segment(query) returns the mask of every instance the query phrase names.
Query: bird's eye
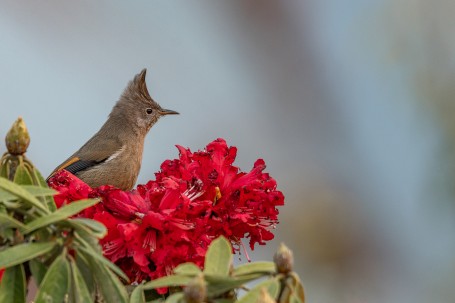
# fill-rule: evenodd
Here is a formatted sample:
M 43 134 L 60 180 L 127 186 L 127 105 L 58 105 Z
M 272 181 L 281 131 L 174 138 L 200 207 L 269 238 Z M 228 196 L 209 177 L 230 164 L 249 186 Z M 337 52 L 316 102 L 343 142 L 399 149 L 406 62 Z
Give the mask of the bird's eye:
M 147 108 L 146 111 L 147 114 L 152 114 L 153 113 L 153 109 L 151 108 Z

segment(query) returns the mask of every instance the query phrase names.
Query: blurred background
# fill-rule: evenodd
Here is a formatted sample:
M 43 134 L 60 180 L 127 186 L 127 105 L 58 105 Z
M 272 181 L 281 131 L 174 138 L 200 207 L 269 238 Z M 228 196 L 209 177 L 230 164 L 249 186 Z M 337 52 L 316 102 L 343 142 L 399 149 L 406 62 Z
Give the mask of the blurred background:
M 144 67 L 148 69 L 147 82 L 152 96 L 164 107 L 179 111 L 182 115 L 163 118 L 151 131 L 147 139 L 139 183 L 152 179 L 162 160 L 178 157 L 175 143 L 198 150 L 219 136 L 239 148 L 237 165 L 248 171 L 257 158 L 264 158 L 272 175 L 286 196 L 286 206 L 282 207 L 275 241 L 250 253 L 253 260 L 270 259 L 280 241 L 294 249 L 296 269 L 305 284 L 308 302 L 455 302 L 455 160 L 455 34 L 455 2 L 415 0 L 328 1 L 324 0 L 278 1 L 259 0 L 229 1 L 190 0 L 184 1 L 23 1 L 3 0 L 0 14 L 0 136 L 4 135 L 18 115 L 23 116 L 30 130 L 32 141 L 28 155 L 46 176 L 99 129 L 129 80 Z M 6 150 L 0 143 L 0 154 Z

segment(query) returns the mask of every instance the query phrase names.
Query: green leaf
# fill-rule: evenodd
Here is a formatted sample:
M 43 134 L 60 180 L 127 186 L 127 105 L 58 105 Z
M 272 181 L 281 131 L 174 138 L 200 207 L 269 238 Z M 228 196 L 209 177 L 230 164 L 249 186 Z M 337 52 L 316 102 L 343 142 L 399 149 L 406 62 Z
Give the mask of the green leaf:
M 208 296 L 212 297 L 220 295 L 226 292 L 240 287 L 249 282 L 261 277 L 257 275 L 246 276 L 236 277 L 222 276 L 216 275 L 215 276 L 209 275 L 205 275 L 205 279 L 208 283 L 207 292 Z
M 19 198 L 18 197 L 0 188 L 0 201 L 4 202 L 9 201 L 15 200 Z
M 23 188 L 29 192 L 31 194 L 36 197 L 44 197 L 53 196 L 57 194 L 58 192 L 53 189 L 49 188 L 46 187 L 46 188 L 33 185 L 23 185 L 22 188 Z
M 0 160 L 1 160 L 0 165 L 0 177 L 7 178 L 8 178 L 9 174 L 9 165 L 7 165 L 7 161 L 2 161 L 6 158 L 2 157 Z
M 191 262 L 186 262 L 188 263 L 183 263 L 177 266 L 174 270 L 174 272 L 175 274 L 184 275 L 194 276 L 199 274 L 200 272 L 201 274 L 201 270 L 198 266 Z
M 281 278 L 281 283 L 282 287 L 279 298 L 278 302 L 283 303 L 291 302 L 294 303 L 305 303 L 305 298 L 304 294 L 303 287 L 297 274 L 292 272 Z
M 0 177 L 0 189 L 2 189 L 22 199 L 23 201 L 31 206 L 33 206 L 40 210 L 44 213 L 49 213 L 49 210 L 35 197 L 31 194 L 25 189 L 18 185 L 4 178 Z
M 56 193 L 57 192 L 52 189 L 48 188 L 44 188 L 32 185 L 22 185 L 21 187 L 24 189 L 32 195 L 36 197 L 41 197 L 52 196 L 56 194 Z M 0 189 L 0 201 L 8 201 L 17 200 L 18 198 L 17 196 L 7 191 Z
M 2 251 L 0 251 L 0 268 L 6 268 L 23 263 L 30 260 L 49 252 L 56 246 L 56 242 L 40 242 L 36 243 L 26 243 L 17 245 Z
M 35 183 L 41 187 L 46 188 L 48 187 L 48 185 L 45 179 L 40 172 L 40 171 L 33 166 L 32 165 L 33 170 L 33 174 L 37 182 Z
M 72 281 L 71 286 L 73 290 L 72 292 L 73 296 L 73 301 L 74 303 L 78 303 L 93 302 L 92 297 L 84 279 L 84 278 L 79 270 L 77 265 L 73 258 L 70 263 L 71 267 L 72 278 L 71 281 Z
M 83 245 L 78 245 L 77 248 L 78 251 L 84 254 L 84 256 L 90 263 L 90 259 L 96 260 L 98 262 L 102 265 L 111 270 L 126 281 L 130 281 L 127 275 L 117 266 L 109 260 L 104 257 L 101 253 L 96 251 L 86 242 L 82 239 L 76 235 L 76 240 L 80 242 Z
M 57 222 L 65 219 L 78 213 L 84 209 L 92 206 L 98 203 L 100 200 L 90 199 L 82 200 L 72 203 L 66 205 L 54 212 L 46 216 L 41 217 L 32 221 L 26 225 L 26 229 L 23 233 L 29 233 L 37 229 Z
M 136 287 L 131 294 L 129 303 L 145 303 L 145 296 L 142 288 L 141 285 L 140 285 Z
M 5 303 L 26 303 L 26 285 L 25 272 L 22 264 L 16 266 L 10 267 L 6 269 L 1 280 L 0 287 L 0 302 Z
M 84 257 L 80 254 L 78 254 L 75 261 L 78 268 L 85 282 L 91 296 L 92 297 L 96 296 L 95 295 L 96 287 L 95 282 L 92 271 L 88 264 L 88 261 L 84 259 Z
M 171 295 L 166 299 L 165 303 L 184 303 L 185 301 L 183 292 L 179 292 Z
M 67 219 L 69 220 L 62 221 L 61 224 L 69 227 L 73 229 L 74 229 L 74 236 L 78 239 L 77 243 L 81 243 L 82 245 L 82 240 L 85 246 L 90 247 L 95 251 L 101 254 L 102 254 L 102 248 L 97 237 L 97 234 L 93 231 L 87 227 L 79 223 L 74 221 L 74 219 Z
M 109 270 L 104 266 L 100 264 L 93 258 L 88 259 L 89 264 L 94 276 L 99 291 L 105 302 L 114 303 L 128 303 L 128 296 L 127 292 L 125 288 L 118 278 Z
M 31 175 L 29 171 L 26 168 L 23 163 L 21 163 L 17 166 L 14 178 L 14 183 L 24 185 L 31 185 L 33 184 L 33 180 Z
M 304 303 L 303 299 L 302 301 L 301 299 L 296 293 L 292 293 L 290 297 L 290 298 L 289 302 L 294 303 Z
M 69 291 L 70 273 L 70 266 L 69 262 L 66 257 L 66 252 L 64 252 L 56 258 L 49 268 L 39 288 L 35 299 L 35 303 L 63 302 Z
M 231 274 L 234 276 L 238 276 L 252 274 L 260 273 L 267 274 L 272 274 L 276 273 L 276 267 L 274 262 L 260 261 L 262 262 L 257 262 L 249 263 L 241 265 L 234 269 L 233 273 Z
M 19 209 L 24 206 L 23 205 L 21 202 L 5 201 L 0 202 L 3 204 L 0 204 L 6 208 L 6 209 L 10 210 L 14 210 L 18 212 L 20 211 L 24 212 L 26 211 Z
M 76 218 L 69 220 L 70 224 L 71 225 L 77 230 L 84 229 L 85 232 L 89 233 L 95 237 L 98 238 L 103 238 L 107 233 L 107 228 L 101 223 L 95 220 L 83 218 Z
M 280 284 L 278 280 L 279 279 L 273 278 L 264 281 L 260 283 L 247 292 L 243 297 L 239 299 L 236 303 L 253 303 L 257 302 L 257 299 L 262 288 L 266 288 L 271 297 L 276 299 L 279 294 L 280 288 Z
M 19 221 L 8 215 L 4 213 L 0 213 L 0 229 L 7 228 L 16 228 L 20 230 L 23 230 L 25 227 L 26 226 Z
M 46 181 L 41 174 L 37 169 L 33 167 L 33 173 L 38 185 L 42 187 L 43 188 L 48 188 L 47 182 Z M 45 202 L 48 207 L 49 210 L 54 211 L 57 209 L 53 197 L 49 196 L 44 198 Z
M 192 279 L 193 278 L 188 276 L 170 275 L 172 276 L 168 276 L 157 279 L 147 283 L 143 284 L 142 287 L 144 290 L 148 290 L 158 288 L 165 287 L 180 286 L 184 286 L 189 283 Z
M 7 229 L 0 228 L 0 237 L 9 241 L 12 242 L 14 241 L 15 232 L 14 230 L 10 228 L 5 228 Z
M 285 277 L 283 289 L 282 293 L 280 297 L 281 301 L 300 303 L 304 303 L 305 302 L 305 298 L 303 286 L 298 275 L 294 272 L 291 272 Z
M 225 237 L 221 236 L 211 243 L 208 249 L 205 257 L 204 272 L 206 274 L 215 275 L 228 276 L 233 257 L 232 253 L 232 249 L 229 241 Z
M 47 267 L 41 262 L 35 259 L 31 259 L 28 264 L 32 274 L 35 279 L 38 286 L 40 285 L 47 271 Z

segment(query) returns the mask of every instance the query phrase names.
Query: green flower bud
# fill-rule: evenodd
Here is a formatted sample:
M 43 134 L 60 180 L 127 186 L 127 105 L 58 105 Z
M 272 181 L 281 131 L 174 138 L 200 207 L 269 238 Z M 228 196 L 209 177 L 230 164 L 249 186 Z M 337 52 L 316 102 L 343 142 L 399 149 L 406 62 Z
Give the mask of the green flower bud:
M 277 271 L 280 273 L 286 274 L 292 271 L 293 267 L 293 254 L 291 250 L 283 243 L 281 243 L 278 249 L 273 258 L 274 261 L 276 265 Z
M 190 303 L 201 303 L 206 301 L 207 294 L 206 283 L 204 279 L 203 274 L 199 274 L 199 275 L 192 279 L 184 289 L 184 294 L 185 302 Z
M 22 118 L 23 117 L 19 117 L 13 124 L 11 128 L 7 134 L 5 140 L 7 148 L 9 153 L 13 155 L 21 155 L 26 152 L 30 142 L 30 137 L 26 126 Z

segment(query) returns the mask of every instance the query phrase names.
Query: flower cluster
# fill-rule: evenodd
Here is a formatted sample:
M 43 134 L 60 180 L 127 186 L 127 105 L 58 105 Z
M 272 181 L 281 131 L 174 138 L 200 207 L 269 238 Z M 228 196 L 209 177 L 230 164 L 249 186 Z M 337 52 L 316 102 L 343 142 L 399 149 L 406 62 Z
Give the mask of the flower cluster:
M 177 145 L 180 153 L 179 159 L 165 161 L 156 175 L 156 179 L 129 192 L 125 192 L 108 185 L 92 188 L 70 173 L 65 171 L 58 172 L 49 182 L 50 186 L 60 192 L 54 199 L 59 206 L 84 198 L 102 197 L 102 202 L 79 215 L 97 220 L 105 225 L 108 230 L 107 236 L 101 240 L 105 256 L 123 269 L 134 283 L 146 279 L 153 279 L 170 274 L 175 266 L 181 263 L 190 261 L 202 267 L 205 254 L 210 242 L 222 234 L 233 243 L 235 250 L 240 250 L 243 238 L 249 238 L 249 245 L 253 250 L 256 243 L 263 244 L 274 237 L 271 231 L 278 222 L 276 206 L 284 205 L 284 195 L 276 189 L 276 181 L 268 174 L 263 172 L 266 166 L 263 160 L 257 160 L 250 172 L 242 172 L 233 164 L 237 151 L 235 147 L 228 147 L 224 139 L 217 139 L 208 145 L 203 151 L 194 152 Z

